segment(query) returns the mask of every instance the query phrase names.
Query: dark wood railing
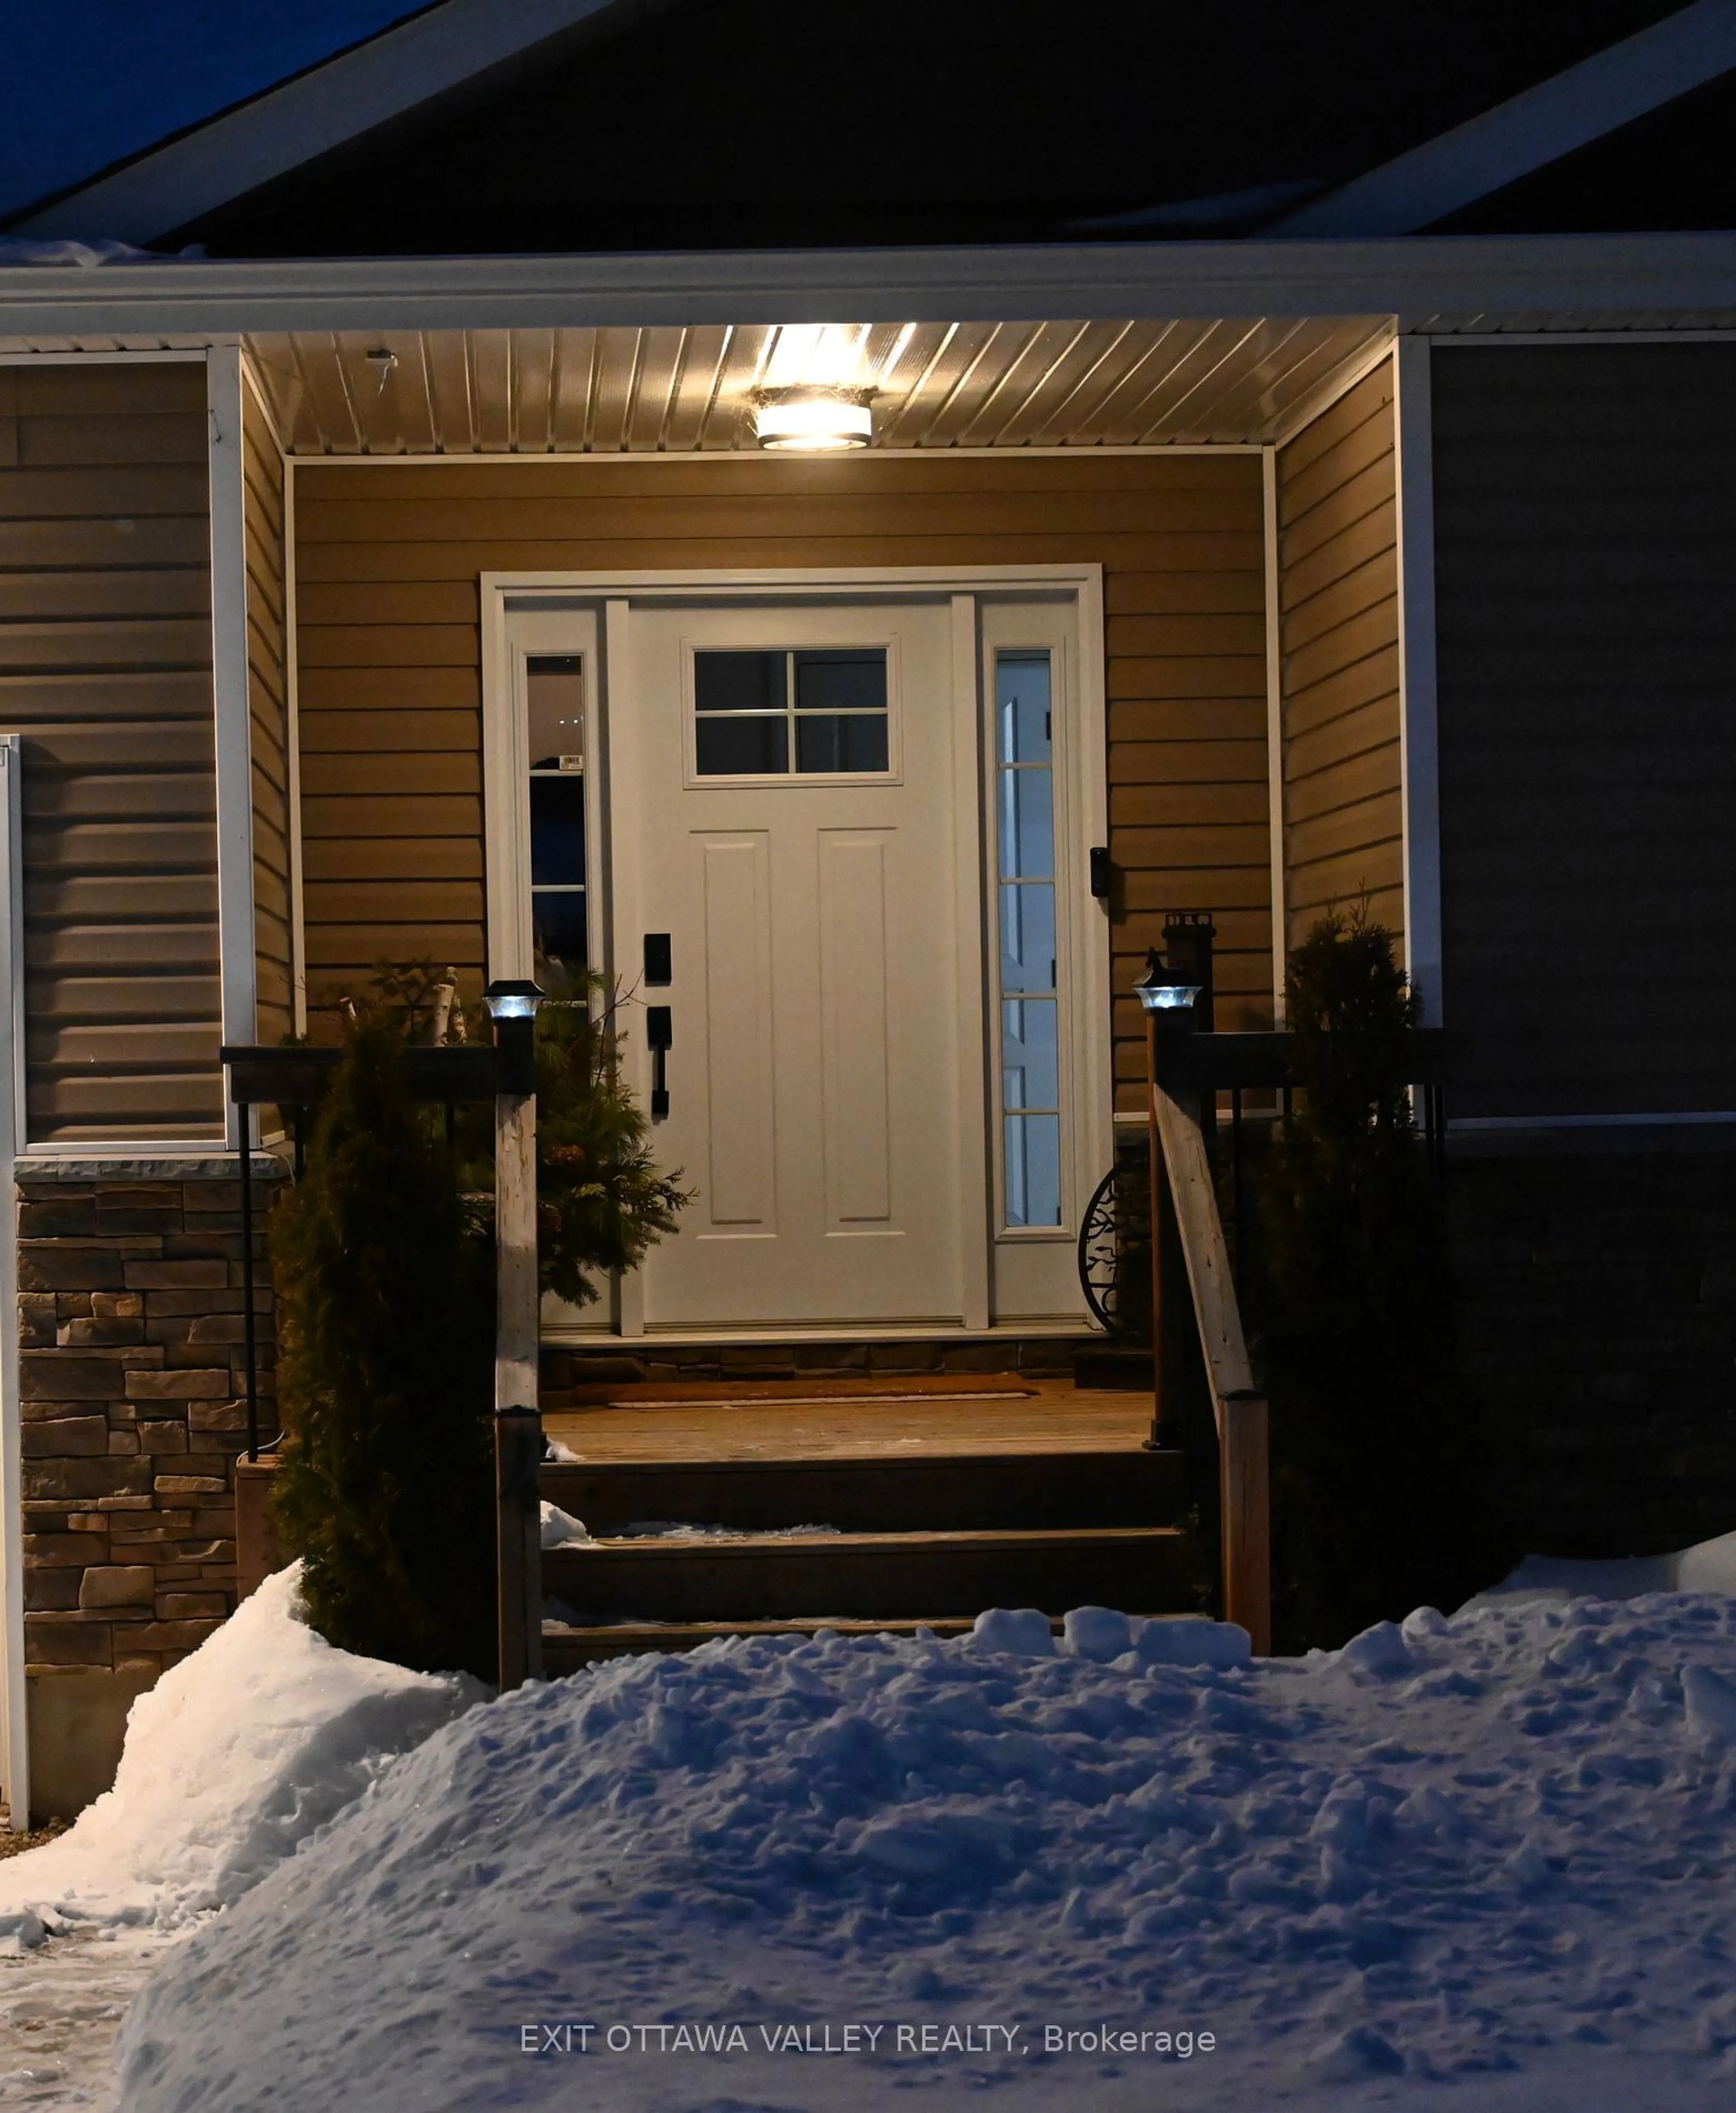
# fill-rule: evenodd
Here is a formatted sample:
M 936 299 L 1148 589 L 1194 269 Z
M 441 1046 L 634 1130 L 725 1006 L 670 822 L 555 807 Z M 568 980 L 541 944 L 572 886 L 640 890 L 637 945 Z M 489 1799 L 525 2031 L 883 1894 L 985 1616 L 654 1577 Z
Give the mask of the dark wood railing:
M 1152 1189 L 1153 1336 L 1158 1427 L 1173 1426 L 1164 1392 L 1178 1371 L 1183 1278 L 1210 1396 L 1217 1473 L 1221 1597 L 1224 1618 L 1248 1629 L 1256 1654 L 1269 1654 L 1271 1638 L 1269 1406 L 1253 1376 L 1238 1299 L 1235 1262 L 1242 1255 L 1244 1095 L 1254 1092 L 1277 1097 L 1287 1114 L 1295 1080 L 1290 1069 L 1288 1037 L 1280 1033 L 1196 1033 L 1187 1009 L 1147 1014 L 1149 1128 Z M 1437 1167 L 1443 1154 L 1445 1038 L 1439 1030 L 1417 1030 L 1411 1038 L 1411 1070 L 1430 1157 Z M 1231 1191 L 1234 1256 L 1222 1223 L 1213 1157 L 1221 1098 L 1230 1095 Z

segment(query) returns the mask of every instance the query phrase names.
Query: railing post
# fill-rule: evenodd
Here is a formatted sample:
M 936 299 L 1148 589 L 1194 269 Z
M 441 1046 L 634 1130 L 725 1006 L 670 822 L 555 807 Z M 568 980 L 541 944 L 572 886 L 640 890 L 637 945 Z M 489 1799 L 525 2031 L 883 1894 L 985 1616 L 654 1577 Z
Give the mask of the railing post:
M 1263 1394 L 1249 1390 L 1229 1393 L 1220 1400 L 1221 1522 L 1224 1618 L 1248 1631 L 1254 1655 L 1269 1655 L 1272 1649 L 1268 1403 Z
M 1183 1408 L 1187 1370 L 1188 1289 L 1179 1226 L 1158 1123 L 1157 1094 L 1171 1055 L 1171 1038 L 1186 1033 L 1190 1023 L 1185 1010 L 1174 1013 L 1146 1012 L 1148 1128 L 1151 1233 L 1151 1283 L 1154 1414 L 1145 1449 L 1167 1449 L 1185 1441 Z
M 541 1675 L 541 1566 L 538 1474 L 544 1446 L 539 1412 L 539 1298 L 537 1227 L 534 1020 L 540 994 L 532 985 L 496 983 L 486 993 L 496 1024 L 498 1072 L 496 1110 L 496 1348 L 494 1418 L 497 1531 L 499 1684 L 502 1692 Z
M 248 1461 L 257 1463 L 259 1454 L 258 1430 L 253 1200 L 251 1175 L 251 1106 L 244 1101 L 239 1103 L 240 1153 L 239 1161 L 244 1298 L 243 1325 L 247 1415 Z

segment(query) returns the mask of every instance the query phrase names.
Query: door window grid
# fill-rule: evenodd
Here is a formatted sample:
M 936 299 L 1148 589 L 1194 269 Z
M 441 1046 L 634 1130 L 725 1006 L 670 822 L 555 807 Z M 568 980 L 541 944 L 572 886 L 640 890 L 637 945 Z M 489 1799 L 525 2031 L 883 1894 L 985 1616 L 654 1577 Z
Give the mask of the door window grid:
M 995 737 L 994 804 L 997 854 L 997 997 L 999 1025 L 1004 1224 L 1008 1228 L 1055 1227 L 1062 1222 L 1058 951 L 1055 917 L 1053 772 L 1052 738 L 1053 676 L 1050 652 L 1045 649 L 994 653 Z
M 530 740 L 531 899 L 533 952 L 539 972 L 550 965 L 582 973 L 588 962 L 582 655 L 532 655 L 526 661 Z
M 884 775 L 889 769 L 889 687 L 885 648 L 701 649 L 693 654 L 696 774 L 701 777 Z

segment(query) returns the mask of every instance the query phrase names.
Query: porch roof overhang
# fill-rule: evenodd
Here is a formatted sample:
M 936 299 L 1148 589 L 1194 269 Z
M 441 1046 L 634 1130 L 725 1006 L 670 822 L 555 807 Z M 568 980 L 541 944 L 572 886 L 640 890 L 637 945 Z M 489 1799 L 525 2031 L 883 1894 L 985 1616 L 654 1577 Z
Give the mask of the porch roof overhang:
M 296 453 L 689 452 L 740 445 L 742 392 L 763 376 L 781 328 L 852 322 L 883 370 L 892 446 L 1269 444 L 1396 333 L 1736 330 L 1736 233 L 1122 244 L 953 249 L 161 263 L 0 270 L 0 351 L 183 349 L 245 338 L 269 381 L 288 443 Z M 387 418 L 365 354 L 378 344 L 398 352 L 405 388 Z M 547 377 L 578 357 L 588 378 L 564 395 Z M 513 411 L 514 374 L 536 381 Z

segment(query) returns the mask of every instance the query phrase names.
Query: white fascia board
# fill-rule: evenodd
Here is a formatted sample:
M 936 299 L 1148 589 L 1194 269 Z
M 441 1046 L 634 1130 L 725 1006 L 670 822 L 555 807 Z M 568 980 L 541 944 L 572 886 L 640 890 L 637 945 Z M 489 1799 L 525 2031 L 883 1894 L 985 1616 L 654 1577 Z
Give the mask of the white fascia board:
M 0 340 L 279 331 L 420 330 L 806 322 L 1194 319 L 1312 316 L 1393 317 L 1402 330 L 1441 317 L 1596 316 L 1736 309 L 1736 233 L 1692 233 L 1028 246 L 390 259 L 172 261 L 143 266 L 0 267 Z
M 448 0 L 394 26 L 14 222 L 9 232 L 86 240 L 113 239 L 144 245 L 561 31 L 623 10 L 624 0 Z
M 1736 0 L 1700 1 L 1268 224 L 1263 235 L 1325 237 L 1391 236 L 1426 227 L 1736 68 Z

